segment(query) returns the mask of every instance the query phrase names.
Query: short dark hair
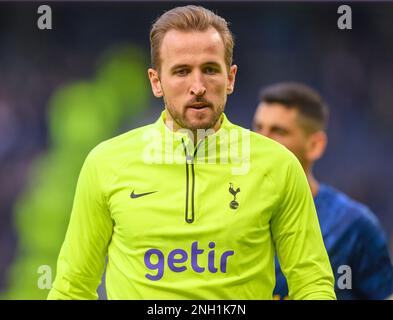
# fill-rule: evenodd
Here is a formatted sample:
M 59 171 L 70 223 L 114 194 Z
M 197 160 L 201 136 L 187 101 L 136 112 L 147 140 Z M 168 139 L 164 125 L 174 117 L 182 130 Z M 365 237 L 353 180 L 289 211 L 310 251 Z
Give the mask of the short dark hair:
M 278 103 L 283 105 L 288 108 L 295 108 L 304 119 L 307 120 L 307 125 L 303 128 L 309 132 L 313 132 L 321 130 L 326 130 L 329 116 L 328 106 L 317 91 L 304 84 L 295 82 L 280 82 L 261 89 L 259 97 L 260 102 L 271 103 Z

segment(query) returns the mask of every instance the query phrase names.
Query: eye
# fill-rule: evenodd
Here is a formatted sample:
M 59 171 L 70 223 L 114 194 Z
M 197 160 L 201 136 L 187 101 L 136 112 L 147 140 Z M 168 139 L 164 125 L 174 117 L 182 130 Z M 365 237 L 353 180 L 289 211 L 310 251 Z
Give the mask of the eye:
M 186 69 L 178 69 L 174 71 L 174 74 L 180 76 L 186 76 L 188 74 L 188 70 Z
M 204 71 L 207 75 L 208 74 L 212 75 L 218 73 L 218 69 L 210 66 L 209 66 L 205 68 Z
M 275 128 L 274 132 L 279 135 L 284 136 L 288 135 L 289 132 L 287 130 L 280 128 Z

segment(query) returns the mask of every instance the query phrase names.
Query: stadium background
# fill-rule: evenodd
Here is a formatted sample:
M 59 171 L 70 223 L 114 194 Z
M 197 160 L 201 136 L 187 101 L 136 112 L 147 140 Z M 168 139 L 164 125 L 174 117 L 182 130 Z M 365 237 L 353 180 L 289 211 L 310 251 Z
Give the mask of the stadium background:
M 53 30 L 40 31 L 37 27 L 37 3 L 0 3 L 0 299 L 43 299 L 49 291 L 37 287 L 40 266 L 49 265 L 55 273 L 56 259 L 66 230 L 77 176 L 87 152 L 99 142 L 120 133 L 155 120 L 162 109 L 161 101 L 153 99 L 145 73 L 149 62 L 149 46 L 148 37 L 150 25 L 163 11 L 183 3 L 152 2 L 148 3 L 87 3 L 67 3 L 51 2 Z M 338 30 L 337 25 L 339 3 L 204 2 L 205 6 L 215 11 L 230 21 L 236 42 L 234 61 L 239 67 L 235 92 L 228 100 L 226 112 L 232 121 L 250 129 L 260 86 L 286 80 L 302 81 L 318 89 L 330 105 L 329 145 L 325 157 L 316 165 L 316 175 L 320 180 L 329 183 L 368 205 L 378 216 L 393 248 L 393 171 L 390 166 L 393 156 L 393 3 L 350 3 L 353 16 L 353 30 Z

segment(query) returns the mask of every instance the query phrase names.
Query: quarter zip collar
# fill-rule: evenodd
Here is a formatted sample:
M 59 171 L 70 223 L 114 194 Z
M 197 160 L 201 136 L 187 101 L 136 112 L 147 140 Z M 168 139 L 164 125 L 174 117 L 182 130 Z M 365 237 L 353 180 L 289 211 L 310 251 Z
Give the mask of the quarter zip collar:
M 160 136 L 164 138 L 160 146 L 164 148 L 163 153 L 166 159 L 170 158 L 174 155 L 174 160 L 178 163 L 184 163 L 186 172 L 185 173 L 185 205 L 184 218 L 186 223 L 191 224 L 195 223 L 196 212 L 195 214 L 196 176 L 195 164 L 198 157 L 202 157 L 203 162 L 205 159 L 205 152 L 201 153 L 198 152 L 200 148 L 215 151 L 219 142 L 215 137 L 219 131 L 229 126 L 229 122 L 224 114 L 221 115 L 221 124 L 220 129 L 216 132 L 208 131 L 206 136 L 198 141 L 195 146 L 193 136 L 190 137 L 189 131 L 180 129 L 176 131 L 172 131 L 165 123 L 166 112 L 163 111 L 160 117 L 154 125 L 159 128 Z
M 161 139 L 161 141 L 157 141 L 155 145 L 158 150 L 166 160 L 173 158 L 173 161 L 177 163 L 184 163 L 184 153 L 183 149 L 185 144 L 187 149 L 187 153 L 192 155 L 199 145 L 198 152 L 195 157 L 202 161 L 208 158 L 213 161 L 212 156 L 216 157 L 216 152 L 222 142 L 220 136 L 223 131 L 229 132 L 232 129 L 237 128 L 229 121 L 223 112 L 221 116 L 221 126 L 216 132 L 212 132 L 212 130 L 207 131 L 208 135 L 198 141 L 196 145 L 194 145 L 194 141 L 190 138 L 189 131 L 185 129 L 180 129 L 176 131 L 172 131 L 165 123 L 166 117 L 166 111 L 164 110 L 156 122 L 154 123 L 153 128 L 160 133 L 160 138 L 156 133 L 155 137 Z

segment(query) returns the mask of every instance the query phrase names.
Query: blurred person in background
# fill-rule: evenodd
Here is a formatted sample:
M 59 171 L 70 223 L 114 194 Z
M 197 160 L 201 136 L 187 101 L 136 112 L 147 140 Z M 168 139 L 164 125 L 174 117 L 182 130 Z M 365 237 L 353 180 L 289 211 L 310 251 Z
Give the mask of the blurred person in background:
M 274 256 L 276 248 L 294 299 L 335 299 L 332 272 L 319 227 L 314 205 L 304 172 L 295 157 L 281 145 L 229 122 L 224 113 L 227 96 L 233 92 L 237 66 L 232 64 L 233 38 L 225 20 L 203 7 L 187 6 L 166 11 L 154 24 L 150 33 L 152 65 L 148 73 L 154 97 L 164 99 L 165 109 L 155 123 L 136 129 L 99 144 L 87 157 L 80 173 L 68 230 L 58 260 L 57 275 L 48 299 L 96 299 L 105 259 L 108 254 L 106 285 L 108 299 L 271 299 L 274 287 Z M 231 132 L 231 144 L 247 143 L 243 138 L 250 139 L 250 146 L 239 159 L 251 165 L 243 173 L 233 174 L 234 162 L 223 164 L 215 149 L 228 147 L 226 140 L 220 139 Z M 170 157 L 181 156 L 181 163 L 171 161 Z M 150 152 L 158 157 L 147 157 Z
M 306 174 L 316 207 L 322 233 L 335 277 L 335 288 L 337 299 L 385 299 L 393 297 L 393 268 L 388 249 L 388 242 L 377 218 L 366 206 L 352 199 L 348 196 L 328 185 L 318 182 L 314 176 L 313 171 L 314 163 L 323 156 L 328 141 L 326 131 L 328 119 L 328 107 L 318 92 L 302 83 L 290 82 L 283 82 L 262 88 L 253 121 L 253 130 L 280 143 L 293 152 L 301 164 Z M 276 283 L 275 294 L 277 299 L 287 297 L 288 291 L 286 280 L 280 268 L 279 263 L 276 259 Z

